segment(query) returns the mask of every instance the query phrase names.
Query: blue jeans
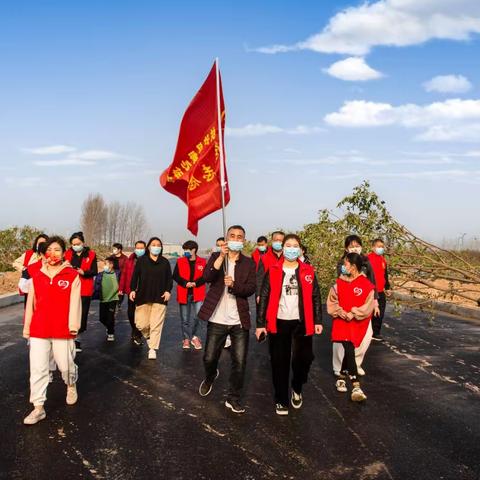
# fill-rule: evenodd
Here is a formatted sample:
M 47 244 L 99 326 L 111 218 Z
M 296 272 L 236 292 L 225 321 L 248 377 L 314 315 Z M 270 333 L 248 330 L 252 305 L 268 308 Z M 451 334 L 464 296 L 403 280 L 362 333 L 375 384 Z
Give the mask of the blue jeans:
M 231 356 L 231 370 L 229 380 L 229 387 L 228 398 L 239 400 L 242 392 L 244 381 L 247 356 L 249 339 L 249 331 L 243 328 L 239 325 L 230 326 L 208 322 L 206 343 L 205 347 L 204 358 L 205 378 L 208 383 L 212 383 L 215 378 L 219 359 L 224 347 L 226 338 L 229 334 L 232 342 L 230 354 Z
M 197 335 L 197 333 L 199 326 L 199 322 L 198 314 L 203 302 L 194 302 L 193 297 L 189 295 L 186 304 L 179 304 L 180 309 L 181 323 L 183 339 L 190 339 Z M 193 325 L 190 333 L 190 318 L 193 309 Z

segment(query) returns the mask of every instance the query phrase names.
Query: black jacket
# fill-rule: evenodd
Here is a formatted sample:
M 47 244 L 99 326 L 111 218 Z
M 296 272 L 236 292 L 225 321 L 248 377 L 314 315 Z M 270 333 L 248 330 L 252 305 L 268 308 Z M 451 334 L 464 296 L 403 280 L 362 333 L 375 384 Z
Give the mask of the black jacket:
M 269 302 L 271 289 L 270 284 L 270 274 L 268 271 L 264 278 L 260 294 L 260 300 L 257 309 L 257 328 L 265 328 L 266 324 L 266 315 Z M 313 289 L 312 296 L 314 320 L 315 325 L 322 325 L 322 303 L 320 290 L 316 275 L 315 274 L 313 281 Z M 303 296 L 301 283 L 299 273 L 299 268 L 297 268 L 295 273 L 297 278 L 299 306 L 300 320 L 303 326 L 305 325 L 304 316 Z M 282 273 L 282 284 L 285 276 L 285 272 Z M 275 299 L 278 303 L 281 299 Z
M 152 260 L 148 253 L 138 259 L 136 263 L 131 282 L 131 290 L 136 292 L 135 302 L 136 306 L 148 303 L 168 304 L 161 296 L 166 292 L 171 292 L 173 285 L 172 274 L 169 261 L 164 256 L 159 256 L 156 261 Z
M 229 293 L 236 296 L 236 301 L 241 324 L 244 329 L 249 329 L 251 324 L 248 298 L 255 293 L 255 262 L 241 253 L 235 265 L 234 276 L 235 280 L 232 288 L 229 288 Z M 224 292 L 225 287 L 224 282 L 224 273 L 223 268 L 217 271 L 214 267 L 215 260 L 219 257 L 219 253 L 213 253 L 208 261 L 203 278 L 210 286 L 203 304 L 199 312 L 198 317 L 203 320 L 208 321 L 213 314 Z

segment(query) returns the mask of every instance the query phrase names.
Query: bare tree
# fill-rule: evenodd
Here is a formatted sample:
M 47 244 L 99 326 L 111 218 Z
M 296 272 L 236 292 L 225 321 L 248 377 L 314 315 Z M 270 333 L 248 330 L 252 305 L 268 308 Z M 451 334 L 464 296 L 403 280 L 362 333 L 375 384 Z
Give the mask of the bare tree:
M 93 245 L 110 245 L 117 241 L 127 246 L 133 246 L 136 240 L 145 236 L 148 232 L 148 228 L 145 214 L 143 206 L 131 201 L 123 205 L 119 201 L 114 201 L 107 204 L 104 200 L 101 194 L 90 194 L 84 202 L 82 207 L 81 220 L 81 225 L 87 241 Z
M 112 201 L 108 206 L 108 217 L 107 228 L 108 230 L 107 234 L 108 240 L 108 244 L 110 245 L 118 241 L 122 242 L 124 240 L 120 238 L 119 232 L 120 222 L 120 216 L 122 205 L 117 201 Z
M 108 212 L 107 206 L 101 194 L 89 194 L 89 195 L 82 205 L 81 216 L 81 227 L 88 242 L 94 245 L 97 245 L 103 242 L 105 238 Z

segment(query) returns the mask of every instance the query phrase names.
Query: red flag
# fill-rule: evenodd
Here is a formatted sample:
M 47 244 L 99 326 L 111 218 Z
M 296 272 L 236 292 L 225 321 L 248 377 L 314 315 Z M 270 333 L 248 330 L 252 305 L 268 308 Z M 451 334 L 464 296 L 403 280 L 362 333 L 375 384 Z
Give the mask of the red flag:
M 223 143 L 223 139 L 225 123 L 225 110 L 220 75 L 218 81 L 220 104 L 220 110 L 217 99 L 217 69 L 215 63 L 207 78 L 193 99 L 185 112 L 181 123 L 178 141 L 173 161 L 160 177 L 161 186 L 169 192 L 177 196 L 185 202 L 188 208 L 188 222 L 187 227 L 195 236 L 198 232 L 198 221 L 213 212 L 222 208 L 221 174 L 220 147 Z M 227 180 L 226 169 L 224 167 L 225 181 L 225 206 L 230 198 Z M 221 111 L 221 132 L 218 131 L 218 110 Z

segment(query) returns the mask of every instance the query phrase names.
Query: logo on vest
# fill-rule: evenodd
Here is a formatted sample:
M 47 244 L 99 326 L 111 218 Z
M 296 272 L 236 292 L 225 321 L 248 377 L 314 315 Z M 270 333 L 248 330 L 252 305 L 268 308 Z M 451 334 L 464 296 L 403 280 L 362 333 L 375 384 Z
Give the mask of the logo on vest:
M 204 270 L 204 266 L 203 265 L 199 265 L 198 268 L 199 271 L 203 271 Z
M 363 291 L 363 289 L 358 287 L 355 287 L 353 292 L 354 292 L 355 297 L 356 296 L 358 296 L 362 295 Z
M 66 280 L 59 280 L 58 283 L 57 283 L 60 288 L 64 289 L 64 290 L 68 288 L 70 284 L 70 282 Z
M 313 279 L 312 275 L 307 275 L 304 277 L 306 282 L 310 284 L 314 283 L 313 282 Z

